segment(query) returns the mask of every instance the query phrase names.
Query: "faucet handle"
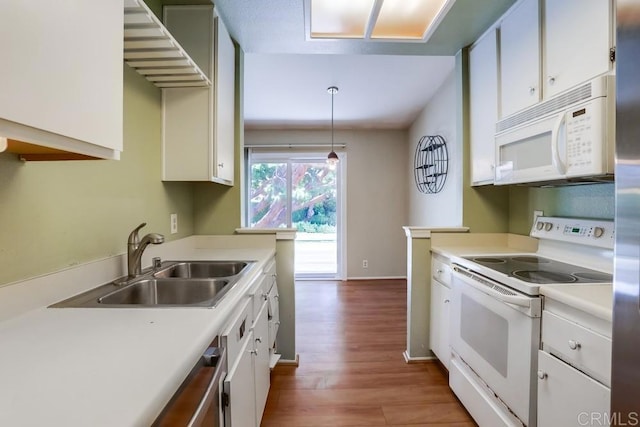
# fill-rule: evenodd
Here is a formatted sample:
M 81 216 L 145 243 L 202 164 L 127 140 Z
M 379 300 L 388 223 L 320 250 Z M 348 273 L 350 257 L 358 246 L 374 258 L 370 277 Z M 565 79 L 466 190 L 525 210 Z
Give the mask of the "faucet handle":
M 128 240 L 128 244 L 132 244 L 135 245 L 139 244 L 140 241 L 138 233 L 140 229 L 147 225 L 145 224 L 147 223 L 142 223 L 134 229 L 130 234 Z

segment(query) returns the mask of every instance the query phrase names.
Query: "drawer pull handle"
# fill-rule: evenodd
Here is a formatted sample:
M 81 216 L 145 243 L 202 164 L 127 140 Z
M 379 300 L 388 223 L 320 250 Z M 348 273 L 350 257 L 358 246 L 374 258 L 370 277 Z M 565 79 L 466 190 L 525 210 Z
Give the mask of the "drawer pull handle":
M 549 376 L 544 371 L 540 370 L 538 370 L 537 373 L 538 378 L 542 380 L 546 379 Z
M 570 349 L 573 350 L 578 350 L 581 348 L 581 344 L 578 342 L 573 340 L 569 340 L 568 343 Z
M 266 302 L 268 299 L 268 295 L 267 293 L 263 293 L 262 296 L 262 297 Z
M 441 274 L 444 272 L 440 269 L 438 269 L 436 270 L 437 274 Z
M 261 337 L 257 337 L 256 339 L 255 337 L 255 342 L 260 343 L 262 343 L 262 339 Z
M 445 304 L 450 302 L 450 300 L 449 299 L 445 299 L 444 302 Z

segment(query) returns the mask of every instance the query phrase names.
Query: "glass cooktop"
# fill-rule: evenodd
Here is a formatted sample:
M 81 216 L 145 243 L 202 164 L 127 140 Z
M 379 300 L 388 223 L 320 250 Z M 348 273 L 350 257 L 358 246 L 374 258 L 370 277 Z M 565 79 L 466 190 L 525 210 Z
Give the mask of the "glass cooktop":
M 534 255 L 516 255 L 512 256 L 485 256 L 464 257 L 464 258 L 477 263 L 485 267 L 524 281 L 530 283 L 541 284 L 564 283 L 606 283 L 612 281 L 612 275 L 582 267 L 577 266 Z

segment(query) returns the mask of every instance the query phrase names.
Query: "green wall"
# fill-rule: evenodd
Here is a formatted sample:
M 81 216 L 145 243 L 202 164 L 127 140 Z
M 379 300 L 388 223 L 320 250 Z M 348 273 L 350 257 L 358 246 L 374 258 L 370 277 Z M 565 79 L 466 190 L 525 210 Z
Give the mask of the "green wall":
M 2 229 L 0 236 L 0 285 L 61 269 L 73 265 L 126 252 L 128 233 L 141 222 L 149 223 L 141 232 L 160 232 L 169 240 L 194 234 L 193 192 L 192 185 L 187 183 L 162 183 L 161 178 L 161 91 L 124 64 L 124 150 L 120 161 L 100 160 L 48 162 L 21 162 L 14 153 L 0 153 L 0 222 Z M 169 213 L 178 213 L 179 234 L 170 235 Z
M 598 219 L 614 219 L 614 205 L 615 195 L 613 182 L 605 184 L 595 184 L 550 188 L 528 188 L 515 186 L 510 188 L 509 219 L 509 232 L 527 235 L 530 230 L 533 219 L 533 210 L 542 210 L 546 216 L 557 216 L 591 218 Z

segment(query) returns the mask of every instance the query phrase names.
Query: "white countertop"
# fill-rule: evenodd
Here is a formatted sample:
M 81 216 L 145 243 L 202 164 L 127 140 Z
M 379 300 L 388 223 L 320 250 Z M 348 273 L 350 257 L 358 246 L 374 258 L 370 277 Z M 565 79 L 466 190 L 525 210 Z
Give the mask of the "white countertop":
M 547 285 L 539 287 L 542 295 L 607 321 L 612 322 L 613 296 L 612 284 L 582 284 L 566 285 Z
M 184 243 L 178 252 L 165 252 L 165 258 L 178 259 L 257 260 L 255 267 L 243 277 L 215 308 L 52 308 L 40 307 L 0 322 L 0 426 L 149 426 L 174 393 L 213 338 L 217 335 L 238 303 L 246 297 L 249 286 L 275 252 L 275 248 L 247 249 L 185 248 Z M 4 294 L 16 294 L 7 290 Z M 58 299 L 70 297 L 73 293 Z
M 505 246 L 433 246 L 430 251 L 447 257 L 458 256 L 465 256 L 476 255 L 481 256 L 494 255 L 515 254 L 530 253 L 530 252 L 517 248 Z

